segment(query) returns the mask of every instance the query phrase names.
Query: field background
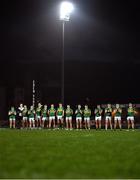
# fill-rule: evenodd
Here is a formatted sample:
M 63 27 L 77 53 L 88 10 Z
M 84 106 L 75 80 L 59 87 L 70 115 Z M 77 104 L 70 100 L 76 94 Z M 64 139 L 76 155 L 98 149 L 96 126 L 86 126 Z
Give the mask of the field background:
M 90 130 L 92 131 L 74 131 L 67 131 L 63 130 L 59 131 L 37 130 L 16 130 L 0 129 L 0 178 L 140 178 L 140 130 L 126 132 L 126 130 L 120 131 L 119 130 L 115 132 L 110 130 L 106 132 L 104 130 L 100 131 Z

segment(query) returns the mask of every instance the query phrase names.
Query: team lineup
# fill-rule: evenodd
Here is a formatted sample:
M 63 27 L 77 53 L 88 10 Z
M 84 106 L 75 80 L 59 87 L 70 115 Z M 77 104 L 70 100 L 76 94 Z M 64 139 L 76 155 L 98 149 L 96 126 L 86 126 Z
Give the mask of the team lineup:
M 75 129 L 80 130 L 85 129 L 90 130 L 91 126 L 91 116 L 93 115 L 94 117 L 96 130 L 102 128 L 102 122 L 104 118 L 105 120 L 104 127 L 106 131 L 108 128 L 116 130 L 117 128 L 122 129 L 122 113 L 123 111 L 119 104 L 116 104 L 114 108 L 113 108 L 111 104 L 107 104 L 107 105 L 104 109 L 100 106 L 102 105 L 97 105 L 97 107 L 92 112 L 88 105 L 85 105 L 83 110 L 81 105 L 78 105 L 76 110 L 74 111 L 71 107 L 70 105 L 67 105 L 65 110 L 61 102 L 57 108 L 56 109 L 52 103 L 49 109 L 47 105 L 43 105 L 39 102 L 37 108 L 34 108 L 34 106 L 30 106 L 29 110 L 26 105 L 20 104 L 20 105 L 17 110 L 12 106 L 8 113 L 9 119 L 9 127 L 12 128 L 16 128 L 16 123 L 17 119 L 21 122 L 20 124 L 20 128 L 22 129 L 26 128 L 30 129 L 45 128 L 50 130 L 51 129 L 63 129 L 70 130 Z M 131 103 L 129 103 L 127 110 L 127 116 L 126 118 L 128 131 L 130 128 L 134 131 L 134 120 L 136 112 L 135 109 Z

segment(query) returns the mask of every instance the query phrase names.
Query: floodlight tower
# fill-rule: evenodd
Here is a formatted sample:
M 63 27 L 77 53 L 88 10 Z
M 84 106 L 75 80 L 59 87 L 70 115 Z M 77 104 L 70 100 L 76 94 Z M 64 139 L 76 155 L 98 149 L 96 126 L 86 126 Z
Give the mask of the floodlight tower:
M 72 3 L 65 1 L 61 3 L 60 8 L 60 19 L 62 22 L 62 78 L 61 93 L 61 101 L 63 104 L 64 106 L 64 99 L 65 101 L 64 96 L 64 68 L 65 52 L 65 22 L 71 21 L 70 20 L 70 16 L 74 8 Z

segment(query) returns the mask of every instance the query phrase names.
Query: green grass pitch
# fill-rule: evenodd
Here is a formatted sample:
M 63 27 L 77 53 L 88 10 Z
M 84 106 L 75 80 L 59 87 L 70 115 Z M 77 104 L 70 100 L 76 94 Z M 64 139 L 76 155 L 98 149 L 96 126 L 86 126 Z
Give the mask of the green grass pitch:
M 70 131 L 60 130 L 62 131 L 36 130 L 16 130 L 0 129 L 0 178 L 88 178 L 140 178 L 140 130 L 126 132 L 125 130 L 121 131 L 97 131 L 93 130 L 89 131 L 84 130 L 82 131 L 75 131 L 77 130 Z

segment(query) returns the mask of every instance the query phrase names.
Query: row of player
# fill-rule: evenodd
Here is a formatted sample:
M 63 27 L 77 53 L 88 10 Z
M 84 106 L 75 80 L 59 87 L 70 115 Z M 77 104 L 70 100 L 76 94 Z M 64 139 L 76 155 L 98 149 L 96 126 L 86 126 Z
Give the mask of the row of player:
M 71 108 L 69 104 L 65 110 L 62 105 L 61 102 L 56 110 L 54 106 L 53 103 L 49 109 L 48 109 L 47 105 L 43 105 L 39 102 L 36 110 L 32 105 L 29 110 L 28 110 L 26 105 L 20 104 L 17 111 L 14 107 L 11 107 L 11 108 L 8 113 L 9 117 L 9 124 L 10 128 L 15 128 L 15 124 L 17 117 L 21 120 L 22 124 L 22 128 L 44 128 L 46 124 L 48 129 L 53 128 L 64 128 L 64 122 L 66 126 L 66 129 L 70 129 L 70 131 L 73 127 L 73 123 L 72 118 L 75 113 L 76 119 L 76 128 L 78 129 L 82 129 L 83 121 L 84 119 L 85 129 L 90 129 L 91 124 L 90 122 L 92 113 L 87 104 L 84 108 L 83 110 L 80 104 L 78 107 L 74 112 Z M 96 129 L 101 129 L 101 123 L 103 115 L 103 111 L 104 112 L 105 120 L 105 129 L 107 130 L 110 125 L 110 129 L 112 129 L 112 120 L 114 117 L 114 129 L 116 129 L 118 125 L 121 130 L 122 128 L 121 120 L 122 114 L 122 109 L 119 104 L 115 104 L 115 108 L 112 108 L 111 104 L 108 104 L 104 111 L 103 110 L 100 105 L 97 105 L 97 109 L 96 107 L 94 111 L 95 119 Z M 129 130 L 131 126 L 133 130 L 134 128 L 134 117 L 136 112 L 135 109 L 131 103 L 129 103 L 129 105 L 127 109 L 127 119 L 128 128 Z

